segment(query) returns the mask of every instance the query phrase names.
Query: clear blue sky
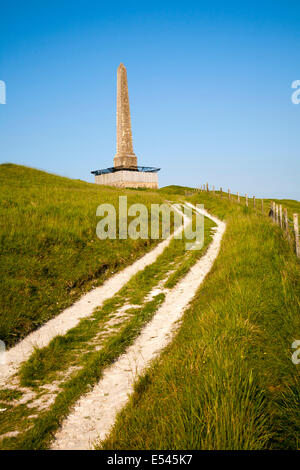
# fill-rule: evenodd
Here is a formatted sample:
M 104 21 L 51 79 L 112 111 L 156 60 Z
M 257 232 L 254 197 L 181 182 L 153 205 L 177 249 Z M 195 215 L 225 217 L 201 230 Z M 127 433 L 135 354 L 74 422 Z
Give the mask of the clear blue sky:
M 132 119 L 134 149 L 140 165 L 161 166 L 160 185 L 175 184 L 198 186 L 205 182 L 251 195 L 300 199 L 299 169 L 300 105 L 291 104 L 292 82 L 300 78 L 300 1 L 179 1 L 158 1 L 117 2 L 84 0 L 20 1 L 1 2 L 0 57 L 0 79 L 7 83 L 7 105 L 0 105 L 0 161 L 23 164 L 70 177 L 93 181 L 91 170 L 112 166 L 115 151 L 116 71 L 121 61 L 127 68 Z

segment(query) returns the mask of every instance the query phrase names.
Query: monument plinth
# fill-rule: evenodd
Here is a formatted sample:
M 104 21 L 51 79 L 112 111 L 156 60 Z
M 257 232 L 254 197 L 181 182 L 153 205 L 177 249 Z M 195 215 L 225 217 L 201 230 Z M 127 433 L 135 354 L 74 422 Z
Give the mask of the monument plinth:
M 126 67 L 121 63 L 118 68 L 117 73 L 117 150 L 114 159 L 114 167 L 90 172 L 95 175 L 95 183 L 120 187 L 132 187 L 158 188 L 158 177 L 157 173 L 160 169 L 149 167 L 141 167 L 137 165 L 137 158 L 133 150 L 130 110 Z

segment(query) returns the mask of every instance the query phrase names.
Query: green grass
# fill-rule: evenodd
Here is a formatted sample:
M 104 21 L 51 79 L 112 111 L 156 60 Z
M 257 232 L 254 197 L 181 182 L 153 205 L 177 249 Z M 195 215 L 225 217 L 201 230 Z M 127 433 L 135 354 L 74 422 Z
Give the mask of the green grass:
M 119 415 L 110 436 L 98 447 L 105 449 L 298 449 L 300 444 L 300 386 L 299 367 L 291 362 L 291 343 L 300 337 L 300 266 L 282 231 L 265 216 L 260 216 L 252 210 L 212 195 L 200 193 L 189 198 L 194 201 L 204 202 L 206 208 L 228 222 L 220 254 L 185 315 L 181 329 L 173 342 L 140 380 L 129 403 Z
M 44 413 L 39 413 L 39 417 L 27 421 L 32 428 L 24 431 L 23 427 L 24 421 L 22 414 L 17 413 L 18 407 L 13 412 L 9 409 L 6 413 L 6 423 L 11 413 L 10 431 L 23 430 L 18 437 L 4 438 L 0 445 L 4 449 L 35 449 L 46 448 L 50 441 L 52 435 L 69 411 L 71 405 L 101 377 L 103 369 L 116 359 L 136 337 L 145 323 L 150 320 L 164 298 L 163 294 L 157 295 L 153 301 L 146 301 L 145 297 L 160 281 L 172 279 L 172 285 L 176 284 L 187 271 L 187 265 L 192 266 L 206 249 L 211 239 L 211 228 L 216 225 L 209 219 L 205 219 L 204 245 L 201 250 L 191 251 L 185 251 L 186 239 L 178 240 L 172 240 L 168 248 L 158 257 L 156 261 L 134 276 L 113 298 L 106 301 L 101 309 L 97 310 L 91 317 L 84 319 L 74 328 L 68 331 L 65 335 L 54 338 L 46 348 L 37 349 L 21 368 L 20 373 L 21 386 L 29 387 L 38 394 L 42 393 L 42 385 L 49 384 L 59 378 L 59 374 L 66 372 L 74 365 L 81 368 L 61 382 L 54 404 Z M 99 342 L 92 343 L 98 333 L 104 332 L 107 322 L 116 310 L 126 304 L 138 304 L 129 311 L 129 317 L 120 323 L 104 340 L 100 352 L 95 349 Z M 169 270 L 173 273 L 168 276 Z M 2 430 L 0 425 L 0 435 Z
M 246 208 L 244 198 L 239 206 L 234 200 L 209 193 L 192 193 L 189 188 L 174 186 L 154 191 L 121 190 L 89 184 L 14 165 L 0 165 L 1 289 L 0 337 L 10 346 L 66 307 L 94 285 L 99 285 L 110 275 L 135 260 L 153 246 L 157 241 L 141 240 L 98 240 L 95 233 L 97 206 L 103 202 L 117 203 L 119 195 L 128 195 L 128 204 L 139 202 L 148 205 L 172 199 L 203 203 L 211 213 L 228 222 L 219 257 L 184 316 L 182 326 L 173 342 L 138 382 L 132 399 L 121 413 L 111 434 L 101 447 L 113 449 L 299 449 L 300 415 L 300 387 L 299 368 L 291 362 L 291 343 L 300 338 L 299 285 L 300 266 L 284 233 L 267 216 L 269 200 L 264 201 L 264 214 L 260 214 L 260 199 L 253 209 L 250 198 Z M 116 360 L 136 338 L 144 324 L 151 319 L 164 298 L 163 293 L 146 302 L 145 295 L 168 274 L 165 286 L 173 288 L 203 252 L 185 252 L 184 241 L 173 242 L 155 263 L 136 275 L 113 299 L 109 299 L 90 319 L 84 319 L 64 336 L 55 338 L 46 348 L 36 350 L 20 371 L 21 383 L 40 394 L 42 384 L 50 383 L 73 364 L 81 367 L 62 382 L 54 403 L 44 412 L 13 402 L 20 398 L 22 391 L 5 389 L 0 391 L 1 408 L 8 408 L 0 417 L 0 432 L 20 431 L 18 436 L 3 439 L 0 445 L 3 449 L 46 449 L 55 432 L 73 404 L 101 378 L 104 368 Z M 138 305 L 125 320 L 120 322 L 105 340 L 99 352 L 90 343 L 99 331 L 105 331 L 108 319 L 126 302 Z M 297 201 L 280 201 L 292 213 L 297 212 L 300 205 Z M 206 248 L 212 223 L 206 221 Z
M 96 225 L 99 220 L 96 216 L 96 207 L 102 203 L 111 203 L 118 207 L 118 195 L 128 195 L 128 205 L 135 203 L 142 203 L 149 207 L 151 203 L 160 203 L 164 201 L 164 196 L 154 192 L 114 189 L 65 178 L 29 168 L 10 164 L 2 164 L 0 168 L 0 238 L 1 252 L 0 275 L 1 288 L 0 307 L 0 338 L 9 347 L 78 299 L 81 294 L 100 284 L 113 273 L 131 263 L 152 247 L 158 241 L 141 239 L 135 240 L 99 240 L 96 235 Z
M 18 427 L 13 429 L 13 431 L 23 432 L 28 426 L 28 419 L 30 415 L 34 415 L 37 410 L 34 408 L 30 408 L 23 404 L 17 405 L 19 406 L 8 405 L 4 403 L 0 403 L 0 408 L 6 408 L 6 411 L 0 413 L 0 421 L 1 433 L 7 433 L 12 431 L 12 425 L 12 421 L 18 423 Z M 1 443 L 0 448 L 1 450 Z
M 30 450 L 46 449 L 50 442 L 54 433 L 62 422 L 63 418 L 67 416 L 72 405 L 79 399 L 81 395 L 88 392 L 92 386 L 98 382 L 102 375 L 104 368 L 110 365 L 132 342 L 139 333 L 144 324 L 149 321 L 164 298 L 164 294 L 160 294 L 151 301 L 146 303 L 134 317 L 117 333 L 109 336 L 103 347 L 100 351 L 95 351 L 87 356 L 84 367 L 83 367 L 61 386 L 61 390 L 56 397 L 54 404 L 36 418 L 26 424 L 32 426 L 16 437 L 4 438 L 0 441 L 0 450 L 21 450 Z M 11 431 L 13 422 L 13 428 L 22 431 L 24 428 L 24 418 L 31 408 L 29 408 L 24 405 L 19 405 L 14 408 L 12 416 L 5 415 L 5 424 L 10 428 L 1 427 L 1 433 Z
M 267 215 L 270 209 L 270 205 L 271 201 L 275 202 L 278 204 L 282 204 L 282 207 L 288 209 L 288 215 L 291 220 L 294 213 L 298 213 L 300 217 L 300 202 L 296 200 L 285 199 L 281 199 L 255 198 L 255 204 L 256 212 L 261 212 L 261 204 L 263 200 L 263 204 L 264 214 Z M 162 194 L 167 194 L 175 196 L 177 195 L 184 196 L 188 192 L 196 191 L 198 188 L 192 188 L 184 187 L 176 185 L 171 185 L 159 189 L 158 192 Z M 212 200 L 212 197 L 216 201 L 220 201 L 220 191 L 216 190 L 214 195 L 211 191 L 208 193 L 204 192 L 200 192 L 201 198 Z M 228 192 L 223 191 L 222 196 L 222 201 L 221 206 L 225 207 L 228 200 Z M 253 210 L 253 197 L 250 195 L 248 195 L 248 204 L 249 210 Z M 229 204 L 232 204 L 233 202 L 237 202 L 237 194 L 231 194 Z M 240 201 L 241 205 L 245 206 L 245 195 L 240 193 Z M 228 205 L 226 208 L 228 209 Z
M 3 389 L 1 390 L 0 391 L 0 400 L 3 401 L 12 401 L 21 398 L 22 394 L 22 392 L 14 389 Z
M 172 288 L 186 273 L 189 269 L 203 253 L 211 239 L 210 229 L 216 225 L 209 219 L 205 218 L 204 247 L 200 250 L 185 251 L 186 239 L 178 240 L 172 240 L 168 248 L 160 255 L 156 261 L 134 276 L 112 299 L 108 299 L 102 308 L 98 310 L 90 318 L 82 319 L 78 325 L 70 330 L 63 336 L 56 336 L 47 347 L 36 349 L 29 359 L 20 368 L 20 381 L 22 386 L 34 387 L 45 383 L 49 383 L 57 377 L 57 373 L 65 370 L 72 365 L 79 365 L 91 348 L 90 343 L 106 326 L 107 322 L 115 311 L 126 304 L 142 305 L 147 294 L 172 270 L 165 283 L 165 287 Z M 131 313 L 137 314 L 134 308 Z

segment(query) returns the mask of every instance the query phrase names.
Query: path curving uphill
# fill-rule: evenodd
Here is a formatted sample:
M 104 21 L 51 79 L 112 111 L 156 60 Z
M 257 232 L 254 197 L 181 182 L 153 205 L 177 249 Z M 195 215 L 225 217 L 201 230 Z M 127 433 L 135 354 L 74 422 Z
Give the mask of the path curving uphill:
M 91 449 L 96 439 L 104 439 L 108 434 L 115 421 L 116 415 L 125 405 L 130 395 L 133 391 L 133 386 L 138 377 L 143 373 L 153 360 L 171 340 L 179 325 L 180 320 L 203 280 L 210 270 L 219 252 L 222 238 L 226 228 L 226 224 L 204 210 L 188 204 L 200 213 L 214 221 L 217 226 L 213 239 L 206 252 L 172 290 L 167 293 L 164 301 L 152 319 L 143 329 L 135 341 L 115 363 L 105 370 L 101 379 L 91 392 L 81 397 L 75 405 L 70 415 L 64 420 L 61 428 L 56 434 L 51 449 Z
M 37 330 L 31 333 L 17 344 L 6 352 L 5 357 L 5 364 L 0 364 L 0 388 L 8 385 L 11 378 L 18 370 L 21 364 L 28 359 L 36 348 L 42 348 L 48 345 L 52 339 L 59 335 L 65 335 L 68 331 L 76 326 L 82 318 L 89 317 L 95 309 L 101 307 L 106 300 L 112 297 L 137 273 L 154 262 L 170 243 L 175 234 L 173 234 L 165 240 L 161 242 L 151 251 L 120 272 L 111 277 L 103 283 L 103 285 L 92 290 L 88 293 L 84 295 L 76 302 Z M 184 221 L 183 226 L 179 227 L 175 233 L 182 231 L 185 226 L 189 223 L 189 219 L 180 210 L 178 205 L 174 204 L 172 207 L 183 215 Z

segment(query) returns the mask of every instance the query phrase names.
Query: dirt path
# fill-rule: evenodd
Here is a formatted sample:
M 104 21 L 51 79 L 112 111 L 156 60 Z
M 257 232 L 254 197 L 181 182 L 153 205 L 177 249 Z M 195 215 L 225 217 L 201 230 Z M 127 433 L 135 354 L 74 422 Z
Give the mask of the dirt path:
M 30 334 L 16 345 L 6 352 L 5 359 L 6 364 L 0 364 L 0 388 L 8 385 L 11 377 L 16 373 L 19 368 L 21 363 L 28 360 L 35 348 L 41 348 L 47 346 L 54 337 L 58 335 L 63 335 L 69 330 L 77 325 L 82 318 L 90 316 L 96 308 L 101 307 L 104 301 L 114 296 L 131 278 L 135 274 L 154 262 L 158 257 L 170 243 L 174 234 L 165 240 L 157 245 L 152 251 L 148 253 L 120 272 L 110 278 L 101 286 L 94 289 L 85 295 L 70 307 L 38 329 Z M 185 227 L 189 223 L 189 219 L 183 213 Z M 178 208 L 178 205 L 174 204 L 173 208 L 179 212 L 182 213 Z M 183 227 L 180 227 L 176 232 L 182 231 Z
M 115 363 L 104 371 L 103 377 L 91 392 L 81 397 L 74 407 L 72 413 L 66 418 L 56 435 L 51 449 L 88 449 L 93 447 L 93 442 L 98 439 L 104 439 L 114 422 L 117 414 L 124 406 L 133 390 L 133 385 L 137 378 L 143 373 L 150 363 L 171 340 L 179 326 L 178 322 L 207 274 L 210 270 L 218 254 L 226 224 L 211 216 L 207 211 L 199 209 L 198 212 L 213 220 L 217 225 L 213 240 L 204 256 L 194 265 L 183 279 L 171 290 L 166 295 L 165 301 L 157 311 L 152 320 L 145 326 L 137 339 Z

